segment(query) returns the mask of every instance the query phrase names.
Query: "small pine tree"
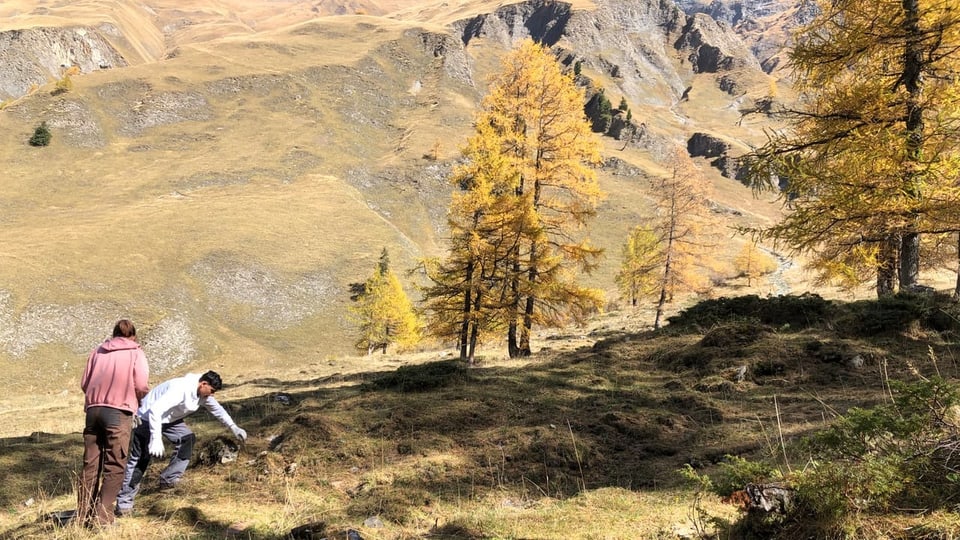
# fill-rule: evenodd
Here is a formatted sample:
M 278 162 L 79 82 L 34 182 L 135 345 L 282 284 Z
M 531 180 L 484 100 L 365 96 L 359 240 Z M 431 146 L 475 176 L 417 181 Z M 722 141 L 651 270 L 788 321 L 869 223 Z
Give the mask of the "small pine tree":
M 51 133 L 49 130 L 45 121 L 43 121 L 35 130 L 33 135 L 29 140 L 29 145 L 37 147 L 43 147 L 48 146 L 52 137 Z
M 581 74 L 582 70 L 582 61 L 576 61 L 574 64 L 574 76 L 578 78 Z
M 591 120 L 591 130 L 598 133 L 605 133 L 610 127 L 612 120 L 612 104 L 605 94 L 604 89 L 601 88 L 599 92 L 593 96 L 585 106 L 585 111 Z
M 621 100 L 617 109 L 621 111 L 625 111 L 629 110 L 629 107 L 625 97 L 621 97 Z
M 612 104 L 605 94 L 606 93 L 601 93 L 600 104 L 600 117 L 601 125 L 605 127 L 602 131 L 606 131 L 609 127 L 612 120 Z
M 389 257 L 385 248 L 373 274 L 364 284 L 362 293 L 358 294 L 357 305 L 351 309 L 360 329 L 360 336 L 356 343 L 356 347 L 370 354 L 380 348 L 385 355 L 388 346 L 396 344 L 402 349 L 414 345 L 421 339 L 422 325 L 398 278 L 389 268 Z

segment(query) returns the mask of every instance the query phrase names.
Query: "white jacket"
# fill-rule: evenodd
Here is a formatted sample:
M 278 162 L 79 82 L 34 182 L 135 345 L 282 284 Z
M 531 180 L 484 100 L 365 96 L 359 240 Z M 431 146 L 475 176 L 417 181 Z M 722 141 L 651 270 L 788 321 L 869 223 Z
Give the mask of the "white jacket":
M 197 411 L 202 404 L 209 412 L 228 428 L 233 429 L 235 423 L 225 409 L 216 401 L 212 395 L 205 398 L 200 398 L 197 393 L 201 374 L 189 373 L 181 377 L 168 380 L 154 387 L 142 400 L 137 414 L 144 421 L 149 422 L 152 437 L 161 437 L 162 425 L 175 422 Z

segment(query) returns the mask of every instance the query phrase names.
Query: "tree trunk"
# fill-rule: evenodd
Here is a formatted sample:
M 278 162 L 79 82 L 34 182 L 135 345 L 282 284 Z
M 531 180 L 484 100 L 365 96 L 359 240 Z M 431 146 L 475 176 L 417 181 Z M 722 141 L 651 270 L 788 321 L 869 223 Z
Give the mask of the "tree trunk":
M 515 358 L 519 357 L 518 334 L 518 325 L 516 317 L 512 317 L 508 326 L 508 354 L 509 358 Z
M 472 308 L 471 296 L 472 294 L 471 287 L 474 264 L 472 260 L 467 265 L 465 272 L 465 279 L 461 329 L 458 338 L 459 356 L 461 360 L 466 360 L 468 355 L 468 339 Z
M 921 195 L 919 184 L 919 173 L 923 159 L 924 125 L 924 107 L 922 103 L 924 51 L 922 45 L 924 37 L 920 24 L 920 15 L 919 0 L 902 0 L 902 7 L 904 14 L 904 34 L 906 38 L 904 48 L 902 81 L 908 94 L 906 102 L 906 155 L 907 159 L 904 172 L 904 191 L 911 199 L 919 199 Z M 903 235 L 900 248 L 899 272 L 900 290 L 909 289 L 918 284 L 920 236 L 915 227 L 918 217 L 914 215 L 913 222 L 907 226 Z
M 475 353 L 478 340 L 478 326 L 474 324 L 471 332 L 469 348 L 468 363 L 471 366 L 475 364 Z
M 532 326 L 532 315 L 534 307 L 534 298 L 531 296 L 527 296 L 522 326 L 520 329 L 520 339 L 518 345 L 518 357 L 529 357 L 532 353 L 530 345 L 530 337 Z
M 912 232 L 905 235 L 901 243 L 901 248 L 899 272 L 900 291 L 908 290 L 916 286 L 919 281 L 919 261 L 920 233 Z
M 519 261 L 515 261 L 513 266 L 514 270 L 514 274 L 511 278 L 511 285 L 510 318 L 508 326 L 508 354 L 510 358 L 516 358 L 520 356 L 520 350 L 518 336 L 519 319 L 520 311 L 519 282 Z
M 475 353 L 478 340 L 479 328 L 479 323 L 476 321 L 472 321 L 469 339 L 469 352 L 467 356 L 468 364 L 473 365 L 475 361 Z M 482 296 L 482 292 L 478 289 L 473 304 L 475 307 L 480 305 Z
M 957 279 L 953 296 L 955 300 L 960 299 L 960 234 L 958 234 L 957 252 L 958 260 Z
M 668 298 L 668 291 L 671 269 L 671 259 L 670 246 L 673 242 L 668 242 L 668 250 L 664 266 L 664 276 L 661 285 L 661 290 L 657 305 L 654 326 L 655 330 L 660 328 L 661 320 L 665 305 Z
M 878 256 L 877 275 L 877 282 L 876 286 L 878 298 L 892 295 L 896 290 L 897 274 L 896 270 L 898 265 L 897 259 L 900 248 L 897 236 L 891 236 L 881 243 Z
M 655 330 L 660 328 L 661 320 L 665 304 L 672 295 L 668 290 L 671 277 L 674 240 L 677 227 L 677 221 L 675 213 L 676 203 L 676 194 L 674 194 L 671 203 L 671 212 L 669 226 L 668 224 L 666 254 L 664 264 L 664 271 L 659 300 L 658 300 L 654 324 Z
M 520 330 L 520 339 L 518 345 L 518 357 L 529 357 L 532 353 L 530 343 L 530 336 L 532 329 L 532 323 L 536 300 L 533 295 L 532 290 L 537 281 L 538 276 L 537 261 L 538 252 L 536 243 L 532 243 L 530 251 L 530 268 L 528 272 L 528 286 L 530 290 L 527 295 L 524 308 L 522 328 Z
M 655 330 L 660 328 L 661 317 L 662 317 L 664 306 L 666 302 L 666 287 L 661 288 L 661 293 L 657 305 L 655 318 L 654 325 Z

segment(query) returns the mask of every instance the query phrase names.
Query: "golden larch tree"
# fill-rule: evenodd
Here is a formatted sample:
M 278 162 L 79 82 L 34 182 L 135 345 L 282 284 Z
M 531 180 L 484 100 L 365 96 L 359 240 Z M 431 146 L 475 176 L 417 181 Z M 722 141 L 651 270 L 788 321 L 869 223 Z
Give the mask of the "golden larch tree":
M 734 264 L 736 271 L 741 275 L 747 278 L 747 286 L 751 287 L 755 281 L 764 275 L 774 272 L 777 268 L 777 262 L 769 255 L 760 250 L 756 242 L 750 241 L 746 241 L 735 259 Z
M 679 293 L 698 293 L 706 291 L 710 286 L 709 271 L 715 263 L 712 253 L 715 248 L 714 232 L 708 225 L 710 221 L 708 202 L 710 185 L 683 150 L 677 149 L 668 162 L 670 169 L 668 174 L 654 181 L 653 195 L 655 200 L 656 216 L 652 219 L 651 228 L 657 236 L 660 251 L 657 255 L 660 263 L 660 275 L 654 290 L 657 299 L 654 328 L 660 327 L 665 307 Z
M 789 211 L 782 222 L 761 232 L 797 253 L 807 253 L 821 280 L 855 286 L 874 279 L 878 296 L 917 286 L 921 262 L 922 235 L 956 232 L 957 174 L 960 111 L 957 91 L 960 78 L 960 6 L 957 0 L 837 0 L 820 4 L 821 13 L 797 34 L 797 42 L 789 54 L 801 107 L 774 111 L 789 127 L 769 134 L 769 141 L 750 156 L 752 180 L 757 187 L 773 187 L 780 178 L 787 183 L 781 195 Z
M 385 355 L 388 346 L 395 345 L 401 350 L 411 347 L 420 341 L 423 326 L 398 277 L 389 267 L 389 257 L 385 248 L 373 273 L 364 283 L 362 292 L 358 295 L 356 305 L 351 308 L 360 332 L 356 345 L 360 350 L 366 350 L 368 355 L 380 348 Z
M 616 277 L 616 282 L 621 293 L 635 307 L 641 299 L 653 296 L 657 289 L 664 264 L 664 253 L 657 233 L 649 227 L 641 226 L 636 226 L 631 232 L 622 249 L 622 256 L 621 267 Z
M 463 307 L 456 319 L 460 347 L 470 344 L 473 331 L 505 328 L 510 357 L 530 355 L 530 333 L 534 325 L 555 326 L 581 320 L 602 305 L 602 293 L 576 284 L 577 274 L 592 271 L 601 252 L 586 240 L 581 230 L 595 213 L 601 194 L 592 164 L 599 160 L 599 140 L 591 131 L 583 111 L 584 97 L 548 50 L 528 39 L 504 57 L 501 71 L 494 78 L 475 121 L 475 133 L 461 151 L 468 163 L 455 170 L 452 179 L 460 193 L 455 194 L 450 210 L 451 252 L 444 264 L 433 265 L 447 273 L 434 275 L 426 296 L 436 300 L 435 307 L 455 304 Z M 431 309 L 431 317 L 449 317 L 449 309 Z M 460 296 L 450 296 L 458 283 Z M 462 276 L 448 275 L 460 271 Z

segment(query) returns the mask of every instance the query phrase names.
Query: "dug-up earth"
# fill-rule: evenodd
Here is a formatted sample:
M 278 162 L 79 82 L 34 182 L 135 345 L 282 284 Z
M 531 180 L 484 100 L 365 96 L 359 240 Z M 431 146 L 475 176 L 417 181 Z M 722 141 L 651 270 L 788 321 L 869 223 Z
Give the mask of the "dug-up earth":
M 518 362 L 485 355 L 474 367 L 442 355 L 378 356 L 305 364 L 297 369 L 234 382 L 217 395 L 251 437 L 234 458 L 222 459 L 227 432 L 204 412 L 191 417 L 200 442 L 185 484 L 172 493 L 156 491 L 158 465 L 149 471 L 135 513 L 106 533 L 58 526 L 51 516 L 72 509 L 81 449 L 79 432 L 43 430 L 25 414 L 17 426 L 34 432 L 0 439 L 0 538 L 325 538 L 430 539 L 691 538 L 737 519 L 737 510 L 709 497 L 702 499 L 676 472 L 686 464 L 708 473 L 728 455 L 770 459 L 785 472 L 804 466 L 795 444 L 853 406 L 869 406 L 887 399 L 891 380 L 911 380 L 934 373 L 953 378 L 958 372 L 951 302 L 928 299 L 889 302 L 828 300 L 816 295 L 772 297 L 740 296 L 703 302 L 677 315 L 661 330 L 627 331 L 629 315 L 607 314 L 582 332 L 551 335 L 533 357 Z

